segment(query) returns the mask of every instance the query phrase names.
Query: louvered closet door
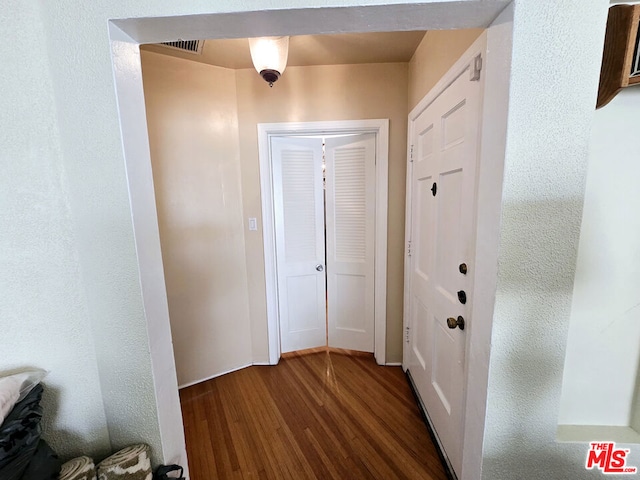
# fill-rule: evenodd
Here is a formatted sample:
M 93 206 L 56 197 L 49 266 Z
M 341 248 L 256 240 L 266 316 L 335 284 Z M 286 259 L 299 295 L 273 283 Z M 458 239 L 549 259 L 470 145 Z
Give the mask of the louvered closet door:
M 278 284 L 281 342 L 282 353 L 326 345 L 326 284 L 324 266 L 324 218 L 322 178 L 322 139 L 272 137 L 271 142 L 272 151 Z
M 374 251 L 375 207 L 375 136 L 370 134 L 327 139 L 325 144 L 326 164 L 326 223 L 328 310 L 328 344 L 332 347 L 374 352 Z

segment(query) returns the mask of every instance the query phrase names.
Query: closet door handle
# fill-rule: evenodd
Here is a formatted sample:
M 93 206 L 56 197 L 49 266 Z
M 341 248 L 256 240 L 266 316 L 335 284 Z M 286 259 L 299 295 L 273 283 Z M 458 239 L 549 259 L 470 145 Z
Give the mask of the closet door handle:
M 314 268 L 319 272 L 322 272 L 324 268 L 323 265 L 319 264 Z

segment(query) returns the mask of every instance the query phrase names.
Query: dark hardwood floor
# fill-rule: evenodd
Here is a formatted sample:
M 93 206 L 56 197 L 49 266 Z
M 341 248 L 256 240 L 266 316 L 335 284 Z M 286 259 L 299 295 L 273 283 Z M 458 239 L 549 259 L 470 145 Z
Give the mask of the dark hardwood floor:
M 447 479 L 401 367 L 378 367 L 372 356 L 331 350 L 289 354 L 283 357 L 277 366 L 254 366 L 180 390 L 191 478 L 195 480 L 228 479 Z

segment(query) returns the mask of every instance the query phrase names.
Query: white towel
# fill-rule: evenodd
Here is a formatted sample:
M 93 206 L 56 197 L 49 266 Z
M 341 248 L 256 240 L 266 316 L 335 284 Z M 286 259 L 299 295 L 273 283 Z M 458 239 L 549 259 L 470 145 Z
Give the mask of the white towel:
M 20 390 L 23 382 L 23 378 L 18 378 L 18 374 L 6 377 L 0 378 L 0 426 L 4 421 L 4 420 L 11 411 L 18 400 L 20 396 Z

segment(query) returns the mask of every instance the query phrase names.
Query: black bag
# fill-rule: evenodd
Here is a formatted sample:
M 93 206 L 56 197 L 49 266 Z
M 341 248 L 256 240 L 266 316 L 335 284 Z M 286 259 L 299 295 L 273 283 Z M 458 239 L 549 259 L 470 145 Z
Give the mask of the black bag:
M 163 465 L 158 467 L 153 477 L 153 480 L 185 480 L 183 474 L 183 469 L 181 466 L 173 464 L 175 465 L 169 465 L 167 466 Z M 179 471 L 178 477 L 167 475 L 171 472 L 176 472 Z
M 33 457 L 38 446 L 41 434 L 41 427 L 40 422 L 42 415 L 42 409 L 40 402 L 43 391 L 42 385 L 37 385 L 22 401 L 17 403 L 5 420 L 0 428 L 0 480 L 19 480 Z
M 62 463 L 56 454 L 42 438 L 39 442 L 35 453 L 23 474 L 20 480 L 58 480 L 61 469 Z

